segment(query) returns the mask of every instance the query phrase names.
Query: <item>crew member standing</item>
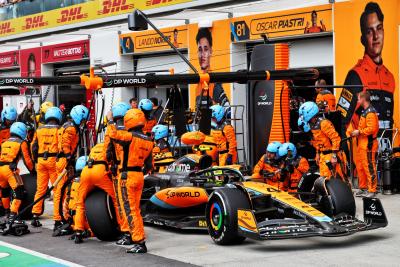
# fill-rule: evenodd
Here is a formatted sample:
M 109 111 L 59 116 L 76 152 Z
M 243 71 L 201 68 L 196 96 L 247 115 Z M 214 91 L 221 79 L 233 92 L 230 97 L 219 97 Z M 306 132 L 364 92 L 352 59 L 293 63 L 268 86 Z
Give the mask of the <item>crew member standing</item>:
M 335 111 L 336 109 L 336 99 L 333 93 L 327 89 L 323 87 L 324 86 L 326 86 L 326 81 L 323 79 L 318 79 L 315 83 L 316 89 L 315 87 L 317 94 L 316 101 L 315 101 L 320 109 L 321 110 L 326 112 L 331 111 Z M 318 87 L 321 86 L 322 86 L 322 87 Z
M 37 164 L 37 187 L 35 197 L 35 201 L 41 197 L 46 193 L 49 181 L 53 184 L 57 178 L 57 171 L 56 164 L 58 153 L 58 132 L 62 118 L 62 113 L 58 107 L 51 107 L 46 112 L 44 117 L 46 123 L 38 128 L 34 136 L 32 144 L 32 151 L 34 159 Z M 31 225 L 35 227 L 39 227 L 42 225 L 39 221 L 39 217 L 43 212 L 43 200 L 34 205 L 32 209 L 33 217 Z M 59 219 L 54 211 L 54 220 Z
M 217 145 L 219 162 L 219 166 L 224 166 L 234 164 L 237 162 L 237 143 L 236 138 L 235 131 L 232 125 L 226 122 L 225 110 L 224 106 L 216 105 L 211 106 L 212 114 L 212 120 L 211 125 L 212 127 L 211 131 L 211 135 L 214 139 Z
M 118 208 L 118 212 L 121 219 L 120 225 L 120 230 L 122 233 L 122 237 L 115 243 L 118 245 L 132 245 L 133 243 L 131 236 L 129 232 L 129 227 L 128 222 L 123 213 L 124 204 L 121 197 L 120 174 L 124 157 L 124 151 L 122 145 L 115 140 L 111 139 L 109 135 L 110 127 L 107 128 L 104 140 L 104 147 L 106 151 L 106 155 L 107 161 L 110 165 L 110 167 L 113 179 L 114 189 L 116 197 Z M 113 120 L 116 126 L 116 131 L 126 132 L 124 124 L 124 117 L 126 113 L 131 107 L 131 106 L 124 102 L 116 103 L 112 108 Z
M 11 126 L 15 121 L 17 117 L 17 112 L 15 108 L 13 107 L 6 107 L 2 110 L 1 114 L 1 118 L 0 135 L 0 144 L 10 138 L 10 128 Z
M 360 190 L 356 193 L 356 196 L 360 196 L 375 197 L 377 188 L 377 177 L 376 154 L 378 150 L 378 144 L 377 137 L 379 130 L 379 120 L 377 112 L 371 104 L 370 99 L 370 93 L 366 91 L 367 92 L 361 92 L 358 96 L 358 104 L 363 108 L 358 125 L 358 129 L 353 131 L 350 135 L 357 136 L 358 145 L 357 148 L 357 159 L 355 162 L 359 180 L 359 186 Z
M 144 113 L 146 121 L 144 126 L 143 129 L 144 134 L 150 136 L 153 128 L 157 123 L 156 119 L 153 115 L 153 102 L 149 99 L 142 99 L 139 103 L 139 109 Z
M 72 108 L 70 114 L 70 120 L 63 124 L 58 133 L 58 147 L 59 151 L 57 163 L 57 175 L 61 175 L 65 169 L 73 172 L 75 162 L 73 162 L 77 151 L 77 147 L 79 142 L 79 128 L 83 126 L 86 122 L 88 118 L 89 112 L 85 106 L 81 105 L 77 105 Z M 54 212 L 55 228 L 61 227 L 63 223 L 62 220 L 60 207 L 63 200 L 62 192 L 62 188 L 63 188 L 68 179 L 68 175 L 64 175 L 64 176 L 54 190 Z M 65 232 L 60 232 L 61 234 Z
M 318 116 L 319 109 L 316 103 L 312 102 L 306 102 L 299 107 L 299 115 L 300 115 L 298 123 L 304 132 L 308 132 L 311 130 L 313 135 L 312 142 L 313 145 L 316 150 L 316 161 L 318 164 L 321 177 L 331 178 L 330 177 L 339 175 L 343 179 L 345 178 L 344 173 L 343 166 L 345 166 L 345 159 L 339 151 L 341 139 L 332 122 L 325 118 Z M 332 168 L 333 174 L 331 171 Z
M 124 124 L 127 132 L 118 131 L 113 121 L 112 111 L 108 113 L 107 117 L 109 121 L 109 133 L 110 137 L 123 145 L 125 158 L 123 162 L 123 166 L 120 174 L 122 198 L 124 205 L 124 213 L 128 221 L 132 240 L 134 243 L 133 247 L 126 252 L 131 253 L 146 253 L 147 249 L 145 243 L 145 236 L 142 216 L 140 213 L 140 201 L 144 183 L 144 174 L 148 173 L 153 167 L 152 153 L 153 147 L 153 143 L 151 139 L 144 134 L 142 130 L 146 121 L 144 113 L 138 109 L 130 109 L 124 117 Z
M 9 197 L 7 193 L 11 191 L 8 189 L 11 187 L 14 192 L 14 197 L 11 205 L 9 221 L 13 220 L 17 214 L 22 201 L 24 197 L 24 187 L 22 179 L 19 174 L 20 171 L 17 165 L 21 158 L 28 169 L 32 174 L 34 171 L 34 164 L 31 157 L 29 146 L 25 140 L 27 135 L 27 129 L 24 123 L 20 122 L 15 122 L 10 129 L 10 138 L 1 144 L 0 167 L 0 186 L 3 192 L 3 199 L 5 196 Z M 4 201 L 8 202 L 9 198 Z

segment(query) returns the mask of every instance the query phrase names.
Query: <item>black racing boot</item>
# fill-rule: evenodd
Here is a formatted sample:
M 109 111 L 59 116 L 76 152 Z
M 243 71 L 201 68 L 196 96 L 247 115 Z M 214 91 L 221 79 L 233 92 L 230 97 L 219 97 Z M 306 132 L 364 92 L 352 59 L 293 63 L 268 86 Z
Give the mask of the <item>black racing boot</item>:
M 33 215 L 33 220 L 32 218 L 31 225 L 34 227 L 41 227 L 42 225 L 39 220 L 39 216 L 35 215 Z
M 120 239 L 115 243 L 118 245 L 131 245 L 135 243 L 132 241 L 130 233 L 124 233 L 121 238 L 122 239 Z
M 8 224 L 11 224 L 14 220 L 17 215 L 16 213 L 12 212 L 11 212 L 8 217 Z
M 83 236 L 82 231 L 76 231 L 74 235 L 74 240 L 75 244 L 79 244 L 83 242 Z
M 62 226 L 62 222 L 60 221 L 55 221 L 53 229 L 53 231 L 54 233 L 57 229 L 58 231 L 58 228 Z
M 137 243 L 134 244 L 132 248 L 129 249 L 125 252 L 130 253 L 147 253 L 147 248 L 144 241 L 143 242 Z

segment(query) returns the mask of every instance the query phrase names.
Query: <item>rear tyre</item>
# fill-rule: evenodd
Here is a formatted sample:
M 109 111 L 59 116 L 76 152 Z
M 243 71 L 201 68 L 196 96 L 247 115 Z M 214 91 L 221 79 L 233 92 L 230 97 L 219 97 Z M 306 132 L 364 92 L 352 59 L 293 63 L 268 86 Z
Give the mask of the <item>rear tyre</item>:
M 37 184 L 37 177 L 33 175 L 29 174 L 24 174 L 26 175 L 21 175 L 21 177 L 23 181 L 25 191 L 25 195 L 24 198 L 21 203 L 19 210 L 21 211 L 26 207 L 34 202 L 34 197 L 36 192 Z M 32 207 L 30 207 L 27 211 L 20 215 L 20 219 L 23 220 L 28 220 L 32 219 L 33 215 L 32 214 Z
M 221 245 L 229 245 L 242 243 L 246 238 L 238 235 L 237 213 L 238 209 L 249 209 L 250 205 L 248 199 L 243 192 L 235 188 L 223 188 L 217 190 L 212 193 L 206 207 L 206 220 L 209 234 L 215 243 Z
M 118 224 L 116 220 L 115 211 L 111 197 L 101 189 L 95 189 L 88 195 L 85 201 L 86 210 L 86 214 L 87 220 L 91 230 L 96 237 L 100 240 L 105 241 L 114 241 L 118 239 L 121 234 L 118 228 Z
M 326 187 L 331 199 L 334 210 L 332 216 L 336 216 L 343 213 L 348 215 L 355 216 L 356 210 L 356 206 L 354 197 L 351 188 L 344 182 L 340 179 L 331 179 L 326 181 Z

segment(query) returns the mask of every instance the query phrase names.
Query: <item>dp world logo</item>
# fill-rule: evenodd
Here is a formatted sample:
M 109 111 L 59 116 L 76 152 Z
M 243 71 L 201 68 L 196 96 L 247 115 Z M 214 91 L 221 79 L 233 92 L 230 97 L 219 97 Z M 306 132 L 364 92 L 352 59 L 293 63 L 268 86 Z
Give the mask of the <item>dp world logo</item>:
M 270 101 L 266 101 L 268 100 L 268 96 L 266 90 L 264 89 L 265 90 L 261 90 L 259 94 L 259 100 L 257 102 L 257 106 L 267 106 L 272 105 L 272 102 Z
M 262 101 L 266 101 L 268 97 L 268 96 L 264 90 L 264 94 L 263 94 L 259 96 Z
M 112 86 L 113 85 L 113 81 L 111 80 L 105 82 L 106 86 Z
M 374 203 L 373 202 L 370 206 L 370 209 L 373 211 L 377 210 L 376 209 L 376 207 Z
M 5 80 L 4 79 L 0 79 L 0 85 L 4 85 L 5 84 Z

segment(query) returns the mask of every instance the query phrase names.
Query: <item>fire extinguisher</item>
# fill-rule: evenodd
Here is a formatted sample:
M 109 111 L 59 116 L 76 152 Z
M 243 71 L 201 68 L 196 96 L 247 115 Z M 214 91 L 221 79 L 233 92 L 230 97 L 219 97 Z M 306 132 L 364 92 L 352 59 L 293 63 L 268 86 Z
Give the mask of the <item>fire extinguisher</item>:
M 384 155 L 382 159 L 383 171 L 383 182 L 382 180 L 383 188 L 383 194 L 391 195 L 392 193 L 392 180 L 391 173 L 392 159 L 389 153 L 384 153 L 387 155 Z

